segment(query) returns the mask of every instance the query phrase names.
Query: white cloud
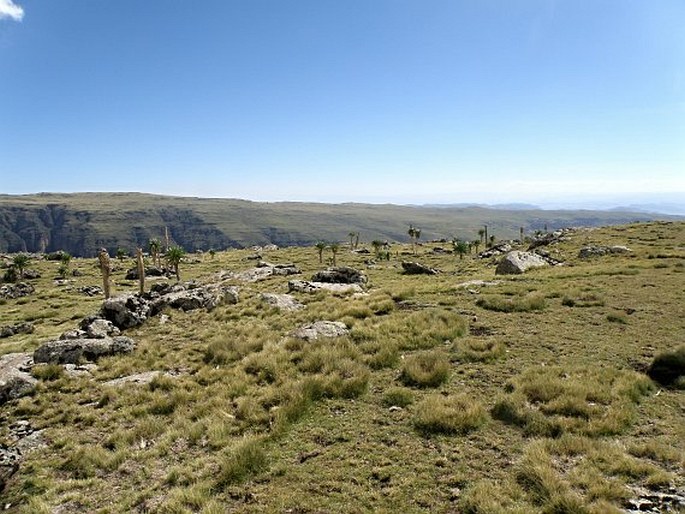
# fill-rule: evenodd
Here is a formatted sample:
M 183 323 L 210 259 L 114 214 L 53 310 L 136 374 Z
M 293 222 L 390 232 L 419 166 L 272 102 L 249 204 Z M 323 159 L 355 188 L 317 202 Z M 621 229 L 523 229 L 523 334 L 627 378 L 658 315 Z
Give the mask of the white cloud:
M 6 18 L 10 18 L 16 21 L 21 21 L 24 15 L 24 11 L 22 7 L 17 5 L 11 0 L 0 0 L 0 20 Z

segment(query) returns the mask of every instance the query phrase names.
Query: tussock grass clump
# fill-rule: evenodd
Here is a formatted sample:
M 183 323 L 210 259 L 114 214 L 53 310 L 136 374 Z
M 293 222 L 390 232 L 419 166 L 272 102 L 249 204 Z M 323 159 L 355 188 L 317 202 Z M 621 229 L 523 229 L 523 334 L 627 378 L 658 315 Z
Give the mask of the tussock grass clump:
M 505 353 L 505 347 L 501 342 L 489 340 L 468 339 L 458 341 L 453 344 L 453 359 L 459 362 L 493 362 L 503 357 Z
M 389 341 L 395 343 L 400 350 L 430 349 L 463 336 L 467 331 L 467 323 L 459 314 L 444 308 L 427 308 L 409 314 L 393 312 L 389 315 L 369 320 L 354 326 L 350 334 L 353 341 L 360 343 L 375 341 L 382 345 Z
M 40 380 L 49 381 L 53 381 L 58 379 L 64 376 L 64 369 L 62 365 L 56 364 L 47 364 L 43 365 L 35 365 L 31 370 L 31 375 Z
M 226 365 L 240 360 L 249 354 L 261 351 L 267 343 L 277 340 L 281 336 L 263 321 L 258 319 L 240 317 L 236 320 L 231 320 L 226 323 L 221 322 L 224 328 L 211 336 L 204 353 L 203 359 L 206 364 Z
M 571 290 L 565 293 L 561 302 L 563 306 L 574 307 L 579 307 L 584 308 L 588 307 L 603 306 L 605 305 L 605 301 L 602 295 L 594 292 L 583 292 L 575 290 Z
M 382 401 L 383 405 L 387 407 L 396 406 L 401 407 L 405 407 L 413 403 L 414 399 L 414 394 L 411 390 L 401 387 L 391 387 L 383 394 Z
M 622 324 L 626 324 L 628 323 L 626 315 L 623 313 L 617 311 L 615 312 L 609 313 L 606 317 L 607 321 L 614 323 Z
M 516 296 L 512 298 L 508 298 L 501 296 L 488 296 L 480 298 L 476 301 L 476 305 L 485 309 L 503 313 L 540 311 L 546 309 L 546 301 L 543 295 L 536 293 L 532 293 L 524 296 Z
M 583 506 L 582 498 L 571 490 L 569 485 L 556 471 L 552 465 L 550 456 L 542 445 L 534 444 L 527 449 L 522 460 L 517 467 L 515 477 L 517 482 L 531 499 L 533 504 L 545 506 L 547 512 L 581 513 L 587 511 Z
M 480 403 L 465 395 L 444 396 L 436 394 L 431 394 L 417 405 L 414 420 L 414 425 L 418 431 L 426 435 L 435 434 L 444 434 L 448 435 L 465 434 L 478 428 L 485 424 L 488 418 L 486 410 Z
M 324 396 L 334 398 L 352 399 L 361 396 L 367 389 L 370 376 L 368 368 L 362 364 L 352 359 L 344 359 L 336 363 L 334 367 L 328 369 L 325 375 L 325 381 Z
M 258 473 L 267 467 L 267 459 L 266 454 L 263 448 L 263 441 L 258 438 L 246 438 L 221 456 L 218 473 L 216 481 L 217 486 L 222 489 L 227 486 L 242 482 L 251 476 Z
M 665 386 L 674 386 L 680 389 L 685 389 L 685 345 L 682 345 L 671 351 L 662 352 L 655 357 L 647 372 L 650 378 L 659 383 Z
M 62 461 L 59 467 L 60 470 L 67 472 L 75 479 L 84 479 L 94 477 L 98 471 L 114 471 L 124 462 L 128 454 L 127 450 L 120 450 L 113 452 L 107 450 L 101 447 L 92 445 L 87 447 L 79 447 L 70 452 L 67 458 Z
M 400 359 L 400 353 L 397 344 L 391 341 L 386 341 L 382 343 L 374 343 L 363 348 L 364 352 L 370 354 L 366 356 L 366 362 L 371 369 L 378 370 L 386 368 L 392 368 L 396 366 Z
M 402 368 L 400 379 L 403 384 L 410 386 L 423 387 L 437 387 L 446 382 L 449 376 L 450 364 L 448 356 L 444 351 L 438 350 L 433 350 L 412 355 L 407 357 Z
M 503 483 L 498 483 L 488 480 L 480 480 L 468 486 L 466 490 L 459 500 L 459 512 L 466 514 L 487 514 L 494 513 L 527 514 L 531 512 L 531 507 L 522 500 L 523 495 L 519 488 L 514 484 Z
M 555 437 L 566 431 L 598 436 L 619 434 L 632 424 L 635 416 L 635 405 L 652 387 L 649 380 L 637 373 L 596 367 L 566 370 L 559 367 L 536 367 L 525 372 L 509 385 L 509 392 L 498 399 L 492 410 L 493 417 L 507 423 L 523 428 L 527 435 Z

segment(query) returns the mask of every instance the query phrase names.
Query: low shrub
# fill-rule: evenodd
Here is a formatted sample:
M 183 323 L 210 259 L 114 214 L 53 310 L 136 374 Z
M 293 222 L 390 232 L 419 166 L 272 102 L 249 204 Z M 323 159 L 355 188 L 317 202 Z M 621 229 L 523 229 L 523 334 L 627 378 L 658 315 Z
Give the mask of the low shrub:
M 457 341 L 453 345 L 453 359 L 460 362 L 492 362 L 504 356 L 505 352 L 504 346 L 500 341 L 469 339 Z
M 402 383 L 409 386 L 424 387 L 436 387 L 446 382 L 449 376 L 450 364 L 449 359 L 446 353 L 435 349 L 434 351 L 424 352 L 409 356 L 404 363 L 400 377 Z
M 219 469 L 217 479 L 217 486 L 221 488 L 238 483 L 242 482 L 249 477 L 261 471 L 267 467 L 267 459 L 260 439 L 256 438 L 247 438 L 231 449 L 222 455 L 219 465 Z
M 405 407 L 413 403 L 414 399 L 414 394 L 411 390 L 401 387 L 391 387 L 383 394 L 382 403 L 387 407 L 397 406 L 400 407 Z
M 546 307 L 546 301 L 543 295 L 535 293 L 523 296 L 519 296 L 511 298 L 507 298 L 502 296 L 489 296 L 478 299 L 476 305 L 485 309 L 494 311 L 507 313 L 516 312 L 528 312 L 544 310 Z
M 486 423 L 488 418 L 486 411 L 480 403 L 464 395 L 448 396 L 434 394 L 429 396 L 417 405 L 414 420 L 414 425 L 417 430 L 425 435 L 436 434 L 452 435 L 457 434 L 465 434 L 478 428 Z
M 682 345 L 673 350 L 660 353 L 654 359 L 647 372 L 649 377 L 660 384 L 669 387 L 674 386 L 678 388 L 685 388 L 685 345 Z

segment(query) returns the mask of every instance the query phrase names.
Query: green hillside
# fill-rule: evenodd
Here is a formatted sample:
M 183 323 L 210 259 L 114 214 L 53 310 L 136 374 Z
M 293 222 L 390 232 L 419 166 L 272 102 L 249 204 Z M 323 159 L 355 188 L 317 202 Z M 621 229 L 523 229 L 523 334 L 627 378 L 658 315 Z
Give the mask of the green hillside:
M 281 246 L 308 245 L 319 240 L 344 241 L 350 232 L 359 232 L 362 242 L 377 239 L 395 241 L 408 241 L 407 230 L 410 223 L 422 229 L 422 240 L 457 237 L 472 240 L 483 225 L 488 225 L 489 233 L 500 239 L 518 237 L 520 226 L 529 234 L 537 230 L 576 226 L 598 226 L 650 220 L 656 216 L 643 213 L 596 211 L 507 210 L 478 207 L 424 207 L 391 205 L 299 203 L 294 202 L 262 203 L 231 199 L 212 199 L 173 197 L 134 193 L 91 193 L 61 194 L 45 194 L 19 196 L 0 195 L 0 252 L 36 252 L 64 250 L 76 256 L 93 256 L 102 246 L 113 252 L 120 247 L 131 251 L 137 246 L 146 247 L 150 238 L 162 238 L 167 228 L 171 239 L 189 251 L 246 247 L 271 243 Z

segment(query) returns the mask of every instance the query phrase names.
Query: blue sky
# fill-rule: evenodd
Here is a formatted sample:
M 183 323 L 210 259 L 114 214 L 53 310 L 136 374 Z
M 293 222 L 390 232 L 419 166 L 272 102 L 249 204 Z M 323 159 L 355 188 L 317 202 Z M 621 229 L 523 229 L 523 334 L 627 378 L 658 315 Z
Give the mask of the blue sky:
M 0 193 L 50 191 L 134 191 L 261 200 L 361 201 L 411 203 L 442 202 L 536 202 L 618 195 L 666 197 L 685 192 L 685 7 L 683 0 L 499 0 L 342 0 L 214 0 L 208 1 L 0 0 Z

